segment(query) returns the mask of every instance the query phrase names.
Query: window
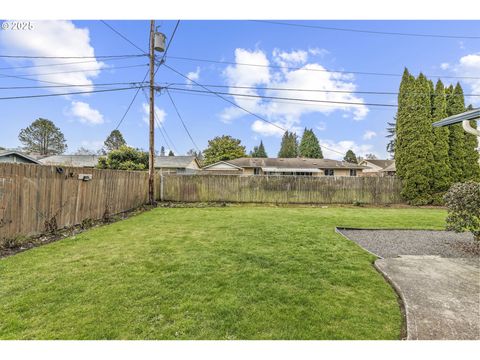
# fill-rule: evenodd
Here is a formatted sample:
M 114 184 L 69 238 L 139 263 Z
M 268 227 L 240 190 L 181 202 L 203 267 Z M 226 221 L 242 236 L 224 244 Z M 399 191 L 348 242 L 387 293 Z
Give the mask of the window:
M 254 175 L 260 175 L 260 168 L 254 168 Z
M 324 171 L 324 175 L 327 176 L 334 176 L 334 169 L 325 169 Z
M 350 176 L 357 176 L 357 169 L 350 169 Z

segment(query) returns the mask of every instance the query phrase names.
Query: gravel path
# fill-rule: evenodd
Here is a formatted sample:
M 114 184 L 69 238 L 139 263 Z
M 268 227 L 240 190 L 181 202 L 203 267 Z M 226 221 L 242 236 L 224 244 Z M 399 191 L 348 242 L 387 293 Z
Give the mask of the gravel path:
M 336 229 L 349 239 L 357 243 L 364 248 L 380 257 L 387 258 L 396 257 L 400 255 L 433 255 L 450 258 L 478 258 L 480 255 L 480 244 L 478 244 L 470 233 L 457 233 L 445 231 L 411 230 L 372 230 Z

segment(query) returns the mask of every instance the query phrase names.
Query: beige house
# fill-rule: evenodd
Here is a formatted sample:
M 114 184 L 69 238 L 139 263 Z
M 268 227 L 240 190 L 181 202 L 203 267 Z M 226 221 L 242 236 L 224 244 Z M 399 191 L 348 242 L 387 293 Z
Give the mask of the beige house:
M 233 160 L 222 161 L 206 166 L 202 169 L 202 173 L 240 175 L 284 175 L 307 176 L 360 176 L 365 167 L 360 165 L 346 162 L 327 159 L 288 158 L 287 158 L 241 158 Z
M 367 167 L 362 171 L 362 176 L 394 176 L 396 172 L 395 165 L 395 160 L 389 160 L 371 159 L 373 160 L 364 159 L 358 164 Z
M 186 174 L 193 173 L 200 170 L 200 166 L 195 156 L 158 156 L 154 158 L 155 169 L 161 173 L 166 174 Z M 44 165 L 66 166 L 77 167 L 92 168 L 96 167 L 101 156 L 95 155 L 53 155 L 55 156 L 50 156 L 40 159 L 39 162 Z

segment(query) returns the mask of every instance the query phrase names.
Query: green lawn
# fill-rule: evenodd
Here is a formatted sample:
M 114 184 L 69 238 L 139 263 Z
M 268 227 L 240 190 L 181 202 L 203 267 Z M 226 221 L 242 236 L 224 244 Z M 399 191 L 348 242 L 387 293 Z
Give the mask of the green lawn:
M 395 293 L 371 265 L 374 257 L 334 232 L 334 226 L 442 229 L 446 212 L 434 209 L 312 208 L 242 207 L 221 208 L 159 208 L 113 224 L 93 229 L 77 236 L 18 254 L 0 261 L 0 338 L 5 339 L 399 339 L 402 320 Z

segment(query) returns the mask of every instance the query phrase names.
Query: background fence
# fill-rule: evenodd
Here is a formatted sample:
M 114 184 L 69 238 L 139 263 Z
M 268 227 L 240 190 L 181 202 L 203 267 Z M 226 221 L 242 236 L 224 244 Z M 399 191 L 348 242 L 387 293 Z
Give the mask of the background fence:
M 148 172 L 120 171 L 74 168 L 61 166 L 62 171 L 53 166 L 45 166 L 22 164 L 0 163 L 0 239 L 22 235 L 30 235 L 43 233 L 54 227 L 60 228 L 82 223 L 84 219 L 101 219 L 106 214 L 114 214 L 129 210 L 145 204 L 148 200 Z M 78 174 L 92 174 L 92 179 L 88 181 L 83 181 L 78 178 Z
M 267 203 L 299 203 L 310 204 L 314 203 L 327 204 L 351 204 L 356 201 L 368 204 L 390 204 L 402 202 L 400 195 L 401 185 L 399 179 L 392 177 L 318 177 L 268 176 L 199 175 L 165 175 L 159 185 L 162 199 L 167 201 L 202 202 L 213 201 Z
M 147 203 L 148 199 L 148 173 L 137 171 L 120 171 L 4 163 L 0 163 L 0 239 L 18 236 L 40 234 L 54 229 L 80 224 L 86 219 L 100 220 L 106 215 L 110 215 L 133 209 Z M 400 203 L 400 181 L 392 177 L 302 177 L 278 176 L 189 175 L 167 175 L 161 176 L 157 174 L 157 198 L 168 201 L 189 202 L 245 202 L 260 203 L 351 204 L 357 201 L 368 204 L 383 204 Z M 85 181 L 78 178 L 82 174 L 90 174 L 92 179 Z

